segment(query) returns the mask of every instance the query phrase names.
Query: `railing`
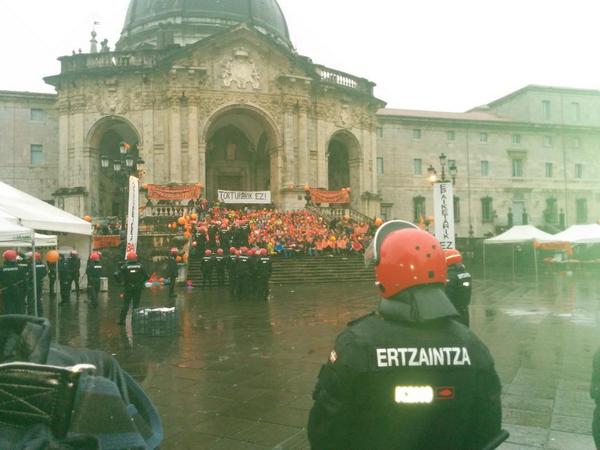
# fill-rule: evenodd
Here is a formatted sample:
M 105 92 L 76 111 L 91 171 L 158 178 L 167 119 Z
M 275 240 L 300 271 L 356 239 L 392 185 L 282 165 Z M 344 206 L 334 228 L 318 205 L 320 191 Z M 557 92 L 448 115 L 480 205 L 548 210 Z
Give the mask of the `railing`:
M 342 219 L 346 216 L 355 221 L 361 223 L 369 223 L 373 222 L 373 219 L 353 209 L 349 208 L 332 208 L 311 206 L 307 206 L 306 209 L 312 213 L 316 215 L 320 216 L 328 220 L 337 219 Z
M 316 65 L 315 68 L 316 73 L 319 75 L 321 82 L 359 91 L 369 95 L 373 95 L 373 91 L 374 83 L 371 82 L 363 78 L 356 77 L 350 74 L 332 69 L 324 66 Z
M 148 218 L 171 219 L 175 220 L 190 213 L 190 208 L 182 206 L 149 206 L 142 209 L 141 218 Z
M 77 54 L 60 58 L 61 64 L 61 73 L 77 72 L 87 70 L 114 68 L 124 69 L 129 68 L 151 68 L 156 67 L 158 56 L 154 50 L 141 50 L 143 51 L 125 52 L 105 52 L 89 54 Z

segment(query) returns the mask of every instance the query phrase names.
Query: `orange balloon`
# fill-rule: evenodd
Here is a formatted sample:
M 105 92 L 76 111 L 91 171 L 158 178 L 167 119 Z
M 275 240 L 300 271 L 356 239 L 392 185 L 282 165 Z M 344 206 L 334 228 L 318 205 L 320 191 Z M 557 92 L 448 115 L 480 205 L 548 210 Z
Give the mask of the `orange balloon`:
M 83 220 L 87 221 L 85 222 L 90 222 L 92 221 L 92 217 L 88 215 L 87 215 L 83 217 Z
M 184 236 L 186 239 L 190 239 L 191 237 L 191 233 L 188 231 L 187 230 L 184 234 Z
M 176 260 L 178 263 L 182 261 L 182 257 L 181 256 L 177 256 L 176 259 Z
M 192 220 L 196 220 L 198 219 L 198 215 L 196 213 L 192 213 L 194 214 L 191 214 L 191 218 Z
M 58 262 L 59 258 L 59 254 L 58 251 L 54 250 L 51 250 L 47 252 L 46 257 L 46 261 L 49 263 L 54 263 Z
M 189 259 L 188 255 L 187 254 L 183 256 L 183 259 L 182 257 L 183 262 L 187 263 Z
M 383 220 L 379 217 L 375 219 L 375 225 L 380 226 L 383 224 Z
M 184 225 L 186 222 L 185 217 L 180 217 L 177 222 L 180 225 Z

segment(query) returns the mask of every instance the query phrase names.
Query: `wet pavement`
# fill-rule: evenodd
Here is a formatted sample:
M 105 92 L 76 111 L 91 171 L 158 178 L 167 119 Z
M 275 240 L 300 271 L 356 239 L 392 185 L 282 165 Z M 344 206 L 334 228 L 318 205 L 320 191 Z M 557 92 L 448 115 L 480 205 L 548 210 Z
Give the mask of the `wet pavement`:
M 370 311 L 377 304 L 370 283 L 351 285 L 311 285 L 274 287 L 269 302 L 231 300 L 226 290 L 179 289 L 176 304 L 181 314 L 181 335 L 174 337 L 132 337 L 130 325 L 123 329 L 116 324 L 120 303 L 103 293 L 97 311 L 87 305 L 84 294 L 79 302 L 61 307 L 58 322 L 54 305 L 50 315 L 55 327 L 56 338 L 60 343 L 104 350 L 112 354 L 142 385 L 161 413 L 166 436 L 162 449 L 308 449 L 304 428 L 312 405 L 311 394 L 320 366 L 329 354 L 335 337 L 347 322 Z M 537 283 L 530 281 L 475 281 L 472 310 L 472 327 L 492 351 L 503 386 L 503 422 L 512 437 L 500 448 L 507 450 L 542 448 L 561 450 L 592 450 L 591 421 L 594 405 L 589 396 L 592 357 L 600 342 L 598 306 L 600 299 L 600 278 L 592 276 L 571 277 L 555 276 Z M 145 290 L 142 306 L 169 305 L 166 290 Z

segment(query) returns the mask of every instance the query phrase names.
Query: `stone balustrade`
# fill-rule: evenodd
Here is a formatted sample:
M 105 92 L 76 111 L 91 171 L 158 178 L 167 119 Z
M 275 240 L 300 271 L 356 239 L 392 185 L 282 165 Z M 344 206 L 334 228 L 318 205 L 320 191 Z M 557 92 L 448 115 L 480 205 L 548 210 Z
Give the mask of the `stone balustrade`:
M 113 69 L 117 68 L 121 70 L 129 68 L 136 68 L 134 69 L 147 68 L 149 69 L 157 66 L 158 53 L 153 50 L 140 50 L 142 51 L 120 52 L 106 52 L 87 54 L 77 54 L 60 58 L 61 64 L 61 73 L 77 72 L 89 70 L 108 69 Z
M 359 91 L 365 94 L 373 95 L 373 91 L 374 83 L 371 82 L 363 78 L 357 77 L 347 73 L 319 65 L 314 66 L 316 72 L 319 76 L 321 82 Z

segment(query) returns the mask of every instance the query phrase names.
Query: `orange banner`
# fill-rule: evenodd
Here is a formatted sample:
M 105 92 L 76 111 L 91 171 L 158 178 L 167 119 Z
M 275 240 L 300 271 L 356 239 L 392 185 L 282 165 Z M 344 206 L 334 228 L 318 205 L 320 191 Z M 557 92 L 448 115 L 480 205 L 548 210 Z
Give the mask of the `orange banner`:
M 198 199 L 200 197 L 202 190 L 202 184 L 186 185 L 176 185 L 172 186 L 164 185 L 157 185 L 149 184 L 148 189 L 147 198 L 150 200 L 167 200 L 171 201 L 192 200 Z
M 350 204 L 350 197 L 349 192 L 345 190 L 339 191 L 328 191 L 316 189 L 310 189 L 311 199 L 313 203 L 343 204 Z
M 93 249 L 99 249 L 115 247 L 119 247 L 120 241 L 120 237 L 117 235 L 98 235 L 93 237 Z

